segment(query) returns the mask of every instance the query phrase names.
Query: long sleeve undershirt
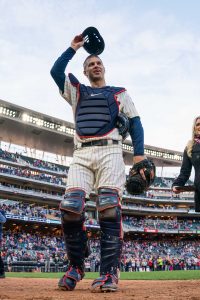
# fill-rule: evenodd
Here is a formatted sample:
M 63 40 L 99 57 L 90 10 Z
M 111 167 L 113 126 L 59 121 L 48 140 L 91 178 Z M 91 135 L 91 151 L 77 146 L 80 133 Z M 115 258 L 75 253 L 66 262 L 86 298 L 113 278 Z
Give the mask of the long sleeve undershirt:
M 139 116 L 137 117 L 129 118 L 129 132 L 131 137 L 132 143 L 134 147 L 134 156 L 137 156 L 144 155 L 144 132 L 141 121 Z
M 73 48 L 69 47 L 55 62 L 50 72 L 54 80 L 61 91 L 64 92 L 65 76 L 65 70 L 69 61 L 72 59 L 76 52 Z

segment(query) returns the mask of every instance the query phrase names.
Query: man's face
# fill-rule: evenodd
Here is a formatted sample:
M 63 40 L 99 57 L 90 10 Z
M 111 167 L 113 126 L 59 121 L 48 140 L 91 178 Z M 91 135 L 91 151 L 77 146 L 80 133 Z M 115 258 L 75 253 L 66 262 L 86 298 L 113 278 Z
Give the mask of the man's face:
M 101 60 L 100 59 L 100 58 L 94 56 L 86 60 L 85 64 L 84 73 L 92 83 L 93 82 L 103 79 L 104 79 L 105 69 Z

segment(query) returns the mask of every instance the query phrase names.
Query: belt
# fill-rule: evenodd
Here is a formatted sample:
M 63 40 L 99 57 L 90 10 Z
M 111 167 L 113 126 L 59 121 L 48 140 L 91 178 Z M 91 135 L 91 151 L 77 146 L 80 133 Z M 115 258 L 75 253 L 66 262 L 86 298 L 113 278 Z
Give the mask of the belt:
M 103 139 L 101 140 L 95 140 L 88 142 L 78 144 L 75 149 L 81 148 L 83 147 L 98 146 L 116 145 L 120 143 L 121 142 L 117 140 L 113 140 Z

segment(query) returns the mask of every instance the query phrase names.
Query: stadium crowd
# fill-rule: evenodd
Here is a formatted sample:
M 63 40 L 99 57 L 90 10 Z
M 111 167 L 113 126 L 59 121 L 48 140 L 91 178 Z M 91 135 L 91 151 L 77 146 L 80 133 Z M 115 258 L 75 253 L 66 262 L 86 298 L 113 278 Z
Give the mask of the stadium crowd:
M 134 216 L 130 216 L 124 215 L 123 218 L 123 223 L 129 226 L 129 227 L 143 229 L 147 227 L 150 229 L 163 229 L 170 230 L 168 229 L 186 230 L 184 231 L 191 230 L 200 230 L 200 219 L 184 218 L 179 218 L 175 217 L 169 218 L 160 218 L 158 217 L 154 218 Z M 0 202 L 0 209 L 3 209 L 6 213 L 6 214 L 18 216 L 34 217 L 46 220 L 56 219 L 60 220 L 60 211 L 57 209 L 52 209 L 45 206 L 41 206 L 28 203 L 7 200 Z M 97 225 L 98 221 L 90 216 L 89 212 L 86 212 L 86 225 Z
M 12 190 L 14 192 L 19 192 L 17 191 L 24 192 L 29 192 L 33 194 L 35 193 L 39 193 L 41 197 L 45 197 L 44 198 L 48 195 L 62 197 L 63 195 L 63 193 L 61 192 L 57 192 L 54 190 L 53 189 L 49 190 L 47 187 L 43 186 L 41 187 L 43 188 L 34 188 L 30 186 L 27 185 L 15 184 L 8 183 L 4 181 L 1 181 L 0 184 L 0 188 L 4 188 Z
M 163 229 L 170 230 L 168 229 L 186 230 L 184 231 L 193 230 L 200 230 L 200 220 L 198 219 L 182 219 L 178 218 L 178 220 L 176 217 L 171 219 L 172 218 L 166 219 L 160 218 L 136 217 L 128 216 L 124 216 L 123 218 L 123 222 L 131 227 L 136 228 L 144 228 L 148 227 L 148 229 Z
M 49 219 L 53 219 L 57 218 L 60 219 L 60 211 L 55 209 L 52 209 L 44 207 L 32 205 L 28 203 L 12 201 L 7 201 L 5 204 L 3 201 L 2 205 L 0 202 L 0 208 L 4 210 L 6 213 L 7 214 L 23 216 L 30 217 L 43 218 L 44 220 Z
M 161 271 L 168 270 L 185 270 L 187 269 L 200 270 L 200 241 L 196 240 L 163 240 L 154 241 L 148 240 L 129 240 L 125 239 L 123 246 L 123 252 L 120 269 L 127 272 L 140 271 L 153 271 L 157 270 Z M 55 236 L 45 235 L 41 233 L 33 234 L 22 232 L 14 232 L 8 231 L 4 233 L 2 248 L 3 246 L 2 256 L 11 270 L 14 263 L 18 261 L 34 261 L 38 264 L 44 262 L 49 255 L 51 263 L 64 263 L 66 259 L 64 249 L 64 243 L 61 236 Z M 90 254 L 85 263 L 87 271 L 98 271 L 100 256 L 100 244 L 98 239 L 90 238 L 89 242 L 90 246 Z
M 43 173 L 39 173 L 31 170 L 30 169 L 26 169 L 16 168 L 8 166 L 0 165 L 0 173 L 7 174 L 15 176 L 23 177 L 29 179 L 41 181 L 54 184 L 61 185 L 65 186 L 66 184 L 63 180 L 63 179 L 56 176 L 48 175 Z
M 0 172 L 9 174 L 19 176 L 30 178 L 38 180 L 42 180 L 50 183 L 54 183 L 62 185 L 66 185 L 62 178 L 55 178 L 63 174 L 64 178 L 67 175 L 69 167 L 52 163 L 47 161 L 25 156 L 18 153 L 12 153 L 7 151 L 0 148 L 0 159 L 15 162 L 20 164 L 24 169 L 25 165 L 27 167 L 24 171 L 19 166 L 15 168 L 10 166 L 6 166 L 4 162 L 0 168 Z M 174 198 L 178 198 L 185 199 L 184 195 L 176 195 L 169 191 L 164 190 L 154 191 L 150 190 L 145 193 L 141 197 L 153 198 L 157 199 L 158 198 L 165 199 Z M 156 177 L 154 182 L 153 187 L 166 188 L 171 188 L 174 178 Z M 48 170 L 50 171 L 57 172 L 56 176 L 50 175 L 45 174 L 45 172 L 38 173 L 33 170 L 30 170 L 29 167 L 33 167 L 39 169 L 42 171 Z M 124 195 L 128 195 L 125 189 Z M 189 184 L 193 184 L 190 181 Z
M 33 167 L 40 169 L 44 169 L 56 172 L 68 174 L 68 167 L 63 166 L 54 164 L 55 163 L 47 162 L 48 161 L 33 158 L 22 155 L 16 152 L 17 153 L 12 153 L 2 149 L 1 147 L 0 150 L 0 159 L 18 163 L 28 166 Z

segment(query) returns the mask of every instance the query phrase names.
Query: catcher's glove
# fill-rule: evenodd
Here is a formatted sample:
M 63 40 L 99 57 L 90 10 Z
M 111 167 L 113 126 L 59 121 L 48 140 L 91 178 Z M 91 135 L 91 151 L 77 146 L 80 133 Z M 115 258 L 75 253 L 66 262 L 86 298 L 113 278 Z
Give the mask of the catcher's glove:
M 146 159 L 145 159 L 140 162 L 135 164 L 134 165 L 130 170 L 128 178 L 126 184 L 126 188 L 129 194 L 135 195 L 140 194 L 141 194 L 148 189 L 150 185 L 154 182 L 155 176 L 155 170 L 156 172 L 155 166 L 153 162 Z M 141 176 L 140 172 L 142 169 L 146 178 L 147 179 L 143 179 L 142 174 Z

